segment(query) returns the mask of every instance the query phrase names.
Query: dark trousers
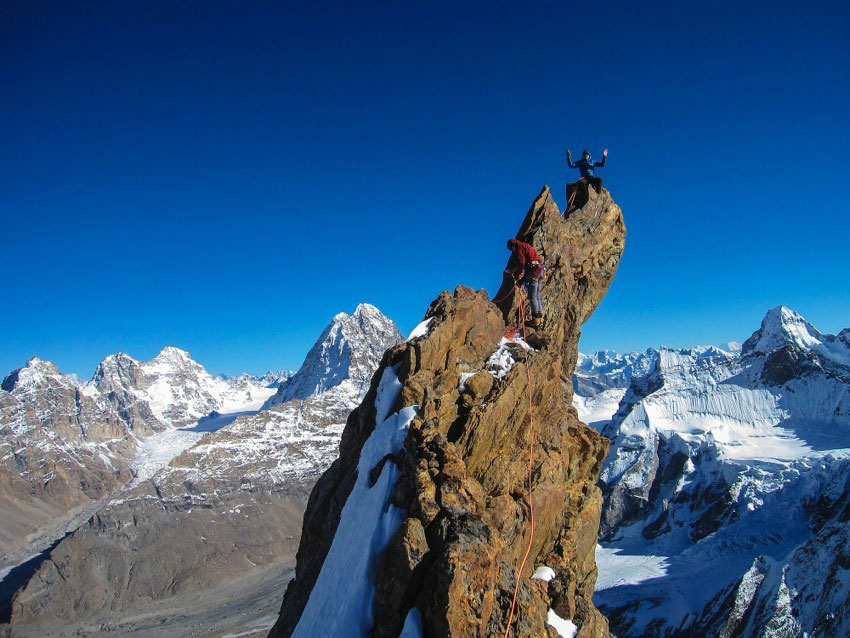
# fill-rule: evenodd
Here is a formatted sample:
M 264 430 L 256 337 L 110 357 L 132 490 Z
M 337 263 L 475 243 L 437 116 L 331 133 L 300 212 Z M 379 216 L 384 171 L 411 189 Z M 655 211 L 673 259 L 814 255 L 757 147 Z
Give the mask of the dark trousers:
M 588 197 L 588 188 L 592 186 L 597 193 L 601 192 L 602 184 L 602 179 L 598 177 L 583 177 L 574 183 L 568 183 L 566 188 L 567 206 L 565 214 L 570 212 L 575 209 L 581 208 L 587 203 Z
M 581 178 L 590 184 L 598 194 L 601 192 L 602 184 L 602 178 L 593 176 L 589 176 Z

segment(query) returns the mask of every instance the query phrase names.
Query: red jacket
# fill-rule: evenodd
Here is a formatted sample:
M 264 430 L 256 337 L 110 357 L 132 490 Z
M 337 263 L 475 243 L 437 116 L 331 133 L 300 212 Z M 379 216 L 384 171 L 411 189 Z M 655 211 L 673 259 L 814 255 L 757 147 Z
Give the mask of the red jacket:
M 508 269 L 515 274 L 517 279 L 521 279 L 526 275 L 535 278 L 539 277 L 543 269 L 542 262 L 543 261 L 532 246 L 516 239 L 511 239 L 507 241 L 508 248 L 512 250 L 512 255 L 508 263 Z

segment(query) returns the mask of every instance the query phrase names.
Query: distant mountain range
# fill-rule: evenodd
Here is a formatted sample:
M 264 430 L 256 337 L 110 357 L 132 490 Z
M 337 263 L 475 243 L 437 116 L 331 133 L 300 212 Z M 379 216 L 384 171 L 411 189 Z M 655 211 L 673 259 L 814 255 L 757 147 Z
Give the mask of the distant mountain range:
M 18 596 L 12 622 L 13 636 L 43 635 L 60 624 L 88 631 L 133 616 L 157 618 L 163 601 L 189 617 L 199 591 L 222 591 L 235 600 L 283 587 L 290 576 L 306 498 L 315 479 L 335 459 L 346 417 L 361 401 L 385 350 L 403 340 L 394 324 L 373 307 L 363 304 L 351 316 L 340 312 L 323 331 L 298 372 L 212 377 L 184 351 L 169 346 L 147 363 L 119 353 L 105 358 L 89 382 L 61 373 L 52 363 L 36 358 L 4 378 L 0 395 L 0 547 L 7 565 L 27 557 L 35 541 L 75 515 L 92 519 L 57 545 Z M 597 557 L 599 577 L 595 599 L 618 637 L 780 638 L 805 635 L 832 638 L 849 636 L 850 530 L 850 330 L 824 335 L 792 310 L 780 306 L 768 312 L 758 330 L 740 346 L 656 349 L 626 354 L 605 351 L 579 356 L 573 379 L 574 403 L 581 417 L 612 441 L 600 478 L 605 496 Z M 110 575 L 117 569 L 134 577 L 117 582 Z M 268 599 L 264 613 L 276 613 Z
M 261 378 L 244 375 L 233 378 L 213 377 L 184 351 L 168 346 L 150 362 L 140 362 L 123 353 L 107 356 L 99 365 L 91 381 L 84 382 L 74 375 L 63 375 L 54 364 L 35 357 L 3 379 L 0 400 L 0 481 L 7 487 L 0 494 L 0 567 L 9 560 L 1 557 L 27 542 L 27 537 L 66 515 L 105 497 L 132 479 L 131 463 L 142 440 L 166 429 L 191 425 L 212 412 L 234 412 L 259 408 L 289 375 L 271 372 Z
M 835 335 L 822 334 L 791 309 L 779 307 L 769 311 L 759 327 L 737 352 L 708 347 L 679 350 L 662 349 L 621 356 L 606 352 L 582 359 L 575 374 L 576 407 L 613 442 L 601 475 L 605 500 L 597 559 L 600 575 L 595 599 L 619 637 L 775 638 L 804 635 L 833 638 L 850 636 L 850 544 L 850 329 Z
M 185 353 L 171 347 L 149 364 L 137 364 L 124 355 L 108 358 L 94 377 L 102 386 L 108 378 L 110 391 L 126 400 L 147 404 L 154 419 L 193 425 L 194 439 L 172 441 L 170 430 L 150 438 L 136 455 L 150 454 L 172 458 L 165 467 L 153 466 L 148 477 L 116 496 L 87 523 L 58 544 L 16 598 L 11 621 L 14 636 L 33 636 L 115 624 L 122 617 L 163 613 L 162 601 L 185 614 L 200 613 L 199 591 L 228 589 L 227 603 L 210 595 L 209 605 L 241 602 L 270 579 L 282 589 L 292 565 L 306 497 L 315 479 L 336 458 L 340 434 L 350 411 L 359 403 L 385 350 L 403 340 L 394 323 L 369 304 L 361 304 L 351 316 L 340 312 L 323 331 L 296 375 L 272 373 L 261 379 L 247 375 L 231 378 L 211 377 Z M 111 576 L 116 570 L 134 575 L 114 581 Z

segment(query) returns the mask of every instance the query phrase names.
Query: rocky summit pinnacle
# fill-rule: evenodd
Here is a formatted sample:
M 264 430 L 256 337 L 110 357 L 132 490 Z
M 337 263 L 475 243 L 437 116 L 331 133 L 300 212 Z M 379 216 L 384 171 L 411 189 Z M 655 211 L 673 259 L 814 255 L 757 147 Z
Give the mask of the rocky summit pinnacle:
M 595 552 L 602 499 L 596 480 L 608 447 L 606 439 L 579 421 L 570 399 L 581 324 L 591 315 L 610 285 L 622 254 L 625 232 L 621 211 L 606 191 L 590 192 L 588 202 L 563 218 L 545 187 L 524 219 L 516 238 L 533 245 L 547 265 L 542 286 L 546 331 L 528 330 L 525 340 L 511 335 L 510 326 L 516 326 L 519 292 L 506 280 L 492 303 L 485 292 L 458 286 L 453 295 L 445 291 L 432 303 L 416 336 L 386 352 L 363 401 L 349 416 L 340 445 L 340 455 L 315 486 L 305 514 L 295 576 L 287 588 L 280 615 L 270 637 L 307 636 L 502 636 L 506 631 L 520 564 L 528 546 L 529 558 L 519 577 L 516 611 L 509 636 L 556 636 L 554 624 L 580 638 L 609 636 L 607 622 L 591 602 L 596 577 Z M 534 532 L 532 541 L 530 500 L 533 505 Z

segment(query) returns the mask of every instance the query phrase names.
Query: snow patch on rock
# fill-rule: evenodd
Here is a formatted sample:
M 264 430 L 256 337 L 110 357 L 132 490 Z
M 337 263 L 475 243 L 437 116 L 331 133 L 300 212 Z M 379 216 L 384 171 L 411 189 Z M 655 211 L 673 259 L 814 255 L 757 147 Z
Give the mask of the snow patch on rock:
M 343 508 L 335 536 L 293 636 L 306 638 L 318 635 L 343 638 L 368 635 L 373 625 L 373 604 L 380 554 L 403 522 L 404 514 L 390 503 L 400 472 L 393 462 L 385 462 L 376 482 L 370 486 L 369 475 L 381 460 L 401 449 L 409 424 L 417 413 L 417 406 L 407 407 L 392 415 L 388 414 L 402 388 L 394 369 L 388 368 L 383 373 L 376 400 L 376 427 L 361 449 L 356 482 Z
M 555 628 L 561 638 L 575 638 L 578 628 L 572 621 L 563 619 L 560 617 L 550 608 L 548 611 L 547 620 L 547 624 Z

